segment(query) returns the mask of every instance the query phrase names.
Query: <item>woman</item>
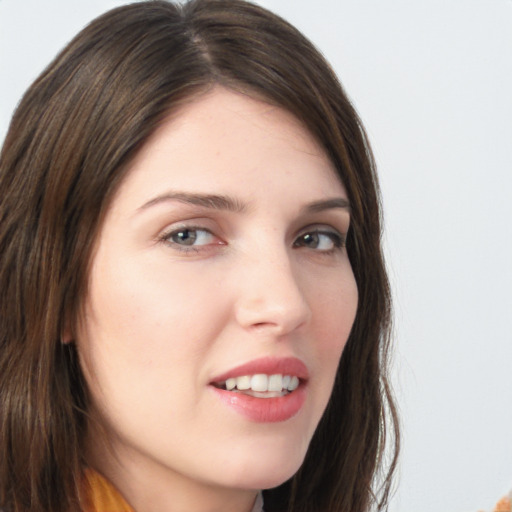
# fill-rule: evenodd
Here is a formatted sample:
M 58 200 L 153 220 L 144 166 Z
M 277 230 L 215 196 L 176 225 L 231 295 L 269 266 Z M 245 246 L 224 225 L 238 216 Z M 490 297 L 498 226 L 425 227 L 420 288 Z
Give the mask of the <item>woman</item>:
M 0 286 L 6 299 L 1 306 L 0 395 L 1 399 L 0 504 L 5 510 L 56 511 L 83 510 L 257 510 L 276 511 L 361 512 L 386 505 L 397 452 L 397 422 L 386 375 L 389 322 L 389 291 L 381 253 L 379 195 L 373 163 L 362 126 L 328 65 L 306 39 L 286 22 L 259 7 L 239 0 L 195 0 L 180 7 L 164 1 L 140 2 L 116 9 L 93 21 L 65 49 L 29 89 L 15 113 L 0 158 Z M 389 437 L 393 440 L 387 468 L 382 455 Z

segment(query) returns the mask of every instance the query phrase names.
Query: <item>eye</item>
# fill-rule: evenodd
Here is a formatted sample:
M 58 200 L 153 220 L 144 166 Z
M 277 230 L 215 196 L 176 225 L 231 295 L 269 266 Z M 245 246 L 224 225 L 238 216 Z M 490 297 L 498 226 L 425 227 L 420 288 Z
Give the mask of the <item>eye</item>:
M 294 242 L 293 247 L 303 247 L 322 252 L 331 252 L 344 247 L 345 243 L 345 238 L 340 234 L 334 231 L 318 230 L 314 230 L 302 234 Z
M 218 244 L 222 243 L 211 232 L 206 229 L 193 227 L 188 227 L 186 228 L 180 228 L 166 233 L 162 236 L 162 240 L 171 245 L 176 246 L 183 250 L 191 249 L 195 247 Z

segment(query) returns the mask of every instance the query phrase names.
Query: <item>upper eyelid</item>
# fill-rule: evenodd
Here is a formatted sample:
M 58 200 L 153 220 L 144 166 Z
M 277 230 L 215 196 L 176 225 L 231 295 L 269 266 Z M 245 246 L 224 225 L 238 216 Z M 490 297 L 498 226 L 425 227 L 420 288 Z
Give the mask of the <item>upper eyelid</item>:
M 311 212 L 307 214 L 302 214 L 297 217 L 297 222 L 303 223 L 305 225 L 323 225 L 332 226 L 340 228 L 350 225 L 351 216 L 349 211 L 342 209 L 326 209 L 326 210 Z
M 197 218 L 197 216 L 189 218 L 183 218 L 166 224 L 166 226 L 159 230 L 157 237 L 167 234 L 167 235 L 182 229 L 195 230 L 200 230 L 207 231 L 213 234 L 218 228 L 218 223 L 207 218 Z
M 348 229 L 341 229 L 341 227 L 337 227 L 330 223 L 313 223 L 302 228 L 298 230 L 296 236 L 300 236 L 303 234 L 310 232 L 331 233 L 336 234 L 343 237 L 347 236 Z
M 208 228 L 203 226 L 191 225 L 182 225 L 180 226 L 169 227 L 168 229 L 164 229 L 158 237 L 159 238 L 167 238 L 174 234 L 184 230 L 195 231 L 203 231 L 215 237 L 217 236 L 212 230 Z

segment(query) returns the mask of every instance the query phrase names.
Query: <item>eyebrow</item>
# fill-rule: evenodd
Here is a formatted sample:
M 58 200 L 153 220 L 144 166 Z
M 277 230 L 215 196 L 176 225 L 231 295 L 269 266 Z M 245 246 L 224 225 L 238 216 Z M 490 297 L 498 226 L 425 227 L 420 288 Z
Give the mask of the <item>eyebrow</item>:
M 171 201 L 177 201 L 183 203 L 210 209 L 223 210 L 238 213 L 243 213 L 247 208 L 246 204 L 234 198 L 225 195 L 207 194 L 196 194 L 180 192 L 171 192 L 159 196 L 149 201 L 140 207 L 138 210 L 143 210 L 160 203 Z
M 147 202 L 140 207 L 138 211 L 144 210 L 158 204 L 171 201 L 177 201 L 186 204 L 203 207 L 208 209 L 221 210 L 237 213 L 243 213 L 247 211 L 248 205 L 237 199 L 226 195 L 208 194 L 201 194 L 181 192 L 169 192 L 156 197 Z M 315 201 L 306 205 L 302 209 L 302 213 L 318 213 L 326 210 L 335 209 L 343 209 L 350 212 L 350 204 L 348 200 L 342 197 L 337 197 L 324 200 Z
M 316 201 L 305 206 L 303 209 L 306 213 L 316 213 L 332 209 L 342 209 L 346 210 L 350 213 L 351 208 L 348 200 L 342 197 L 341 197 L 324 200 Z

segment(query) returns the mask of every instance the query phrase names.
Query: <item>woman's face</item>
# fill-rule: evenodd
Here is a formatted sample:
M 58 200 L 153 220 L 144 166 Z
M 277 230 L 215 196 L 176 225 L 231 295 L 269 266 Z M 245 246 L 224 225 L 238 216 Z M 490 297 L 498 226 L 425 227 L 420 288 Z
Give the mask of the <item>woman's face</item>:
M 107 473 L 137 474 L 138 481 L 162 479 L 236 489 L 258 489 L 276 486 L 291 476 L 301 465 L 312 436 L 329 399 L 339 360 L 354 320 L 358 298 L 356 286 L 344 243 L 349 225 L 349 210 L 346 192 L 324 152 L 301 124 L 286 111 L 218 87 L 190 103 L 163 125 L 138 154 L 108 211 L 93 255 L 86 308 L 76 341 L 96 414 L 108 434 L 115 456 L 92 449 L 96 465 Z

